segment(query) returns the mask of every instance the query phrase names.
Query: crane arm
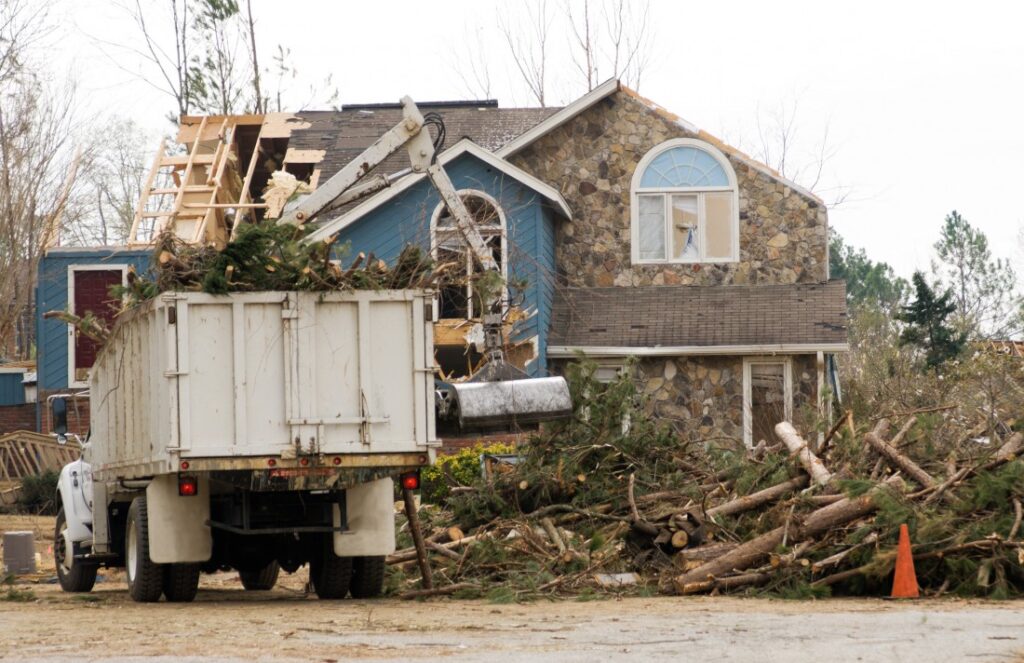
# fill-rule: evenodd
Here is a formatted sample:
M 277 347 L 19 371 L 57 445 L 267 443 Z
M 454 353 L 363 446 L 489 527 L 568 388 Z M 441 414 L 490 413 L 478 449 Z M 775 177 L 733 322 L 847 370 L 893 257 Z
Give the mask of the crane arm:
M 385 188 L 408 172 L 425 173 L 437 191 L 453 219 L 460 234 L 482 269 L 497 271 L 498 266 L 480 233 L 472 217 L 443 167 L 437 160 L 437 155 L 423 116 L 411 98 L 407 96 L 402 98 L 403 118 L 357 157 L 292 208 L 286 210 L 278 222 L 299 225 L 307 223 L 322 213 Z M 388 176 L 379 176 L 357 186 L 368 173 L 403 146 L 407 148 L 411 169 Z

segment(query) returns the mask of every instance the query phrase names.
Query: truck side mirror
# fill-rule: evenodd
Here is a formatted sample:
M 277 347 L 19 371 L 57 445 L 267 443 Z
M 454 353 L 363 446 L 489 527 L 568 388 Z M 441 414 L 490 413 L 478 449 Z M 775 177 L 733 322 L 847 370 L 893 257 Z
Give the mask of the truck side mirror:
M 66 436 L 68 431 L 67 424 L 67 403 L 65 398 L 61 397 L 51 399 L 51 414 L 52 428 L 59 441 Z

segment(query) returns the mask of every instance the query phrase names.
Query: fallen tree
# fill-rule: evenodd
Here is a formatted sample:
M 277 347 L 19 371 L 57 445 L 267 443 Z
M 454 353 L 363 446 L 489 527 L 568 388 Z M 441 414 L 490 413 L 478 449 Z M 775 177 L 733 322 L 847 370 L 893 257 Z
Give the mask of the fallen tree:
M 824 458 L 812 449 L 813 429 L 780 421 L 777 441 L 752 448 L 689 442 L 646 416 L 634 384 L 626 377 L 608 385 L 595 382 L 585 362 L 569 370 L 577 417 L 543 429 L 519 447 L 519 462 L 420 511 L 438 542 L 427 548 L 441 583 L 458 584 L 457 596 L 486 596 L 502 602 L 561 593 L 641 591 L 644 586 L 669 593 L 748 592 L 788 596 L 834 594 L 875 595 L 887 593 L 900 523 L 910 525 L 920 584 L 925 592 L 1006 597 L 1024 593 L 1022 526 L 1024 491 L 1023 437 L 1010 417 L 993 421 L 988 410 L 926 406 L 886 408 L 889 418 L 844 416 L 845 426 L 821 426 L 832 434 Z M 388 558 L 400 578 L 414 578 L 411 547 Z M 1024 411 L 1024 389 L 1006 391 L 1001 412 Z M 469 535 L 458 541 L 442 543 L 453 524 Z

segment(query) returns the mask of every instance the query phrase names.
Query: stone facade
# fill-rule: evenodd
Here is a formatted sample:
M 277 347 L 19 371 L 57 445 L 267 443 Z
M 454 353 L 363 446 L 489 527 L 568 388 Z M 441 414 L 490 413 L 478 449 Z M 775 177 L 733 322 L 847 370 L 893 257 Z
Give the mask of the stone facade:
M 693 133 L 669 113 L 625 91 L 619 91 L 542 137 L 509 159 L 517 166 L 559 188 L 573 212 L 573 219 L 560 224 L 556 241 L 556 262 L 560 274 L 570 286 L 705 285 L 732 284 L 783 284 L 827 281 L 827 213 L 822 203 L 788 186 L 706 135 Z M 631 181 L 638 162 L 651 149 L 672 138 L 694 138 L 706 140 L 725 152 L 735 172 L 739 189 L 739 259 L 738 263 L 637 265 L 631 263 Z
M 697 356 L 692 357 L 658 358 L 643 359 L 638 363 L 636 376 L 645 398 L 645 409 L 651 414 L 672 424 L 685 438 L 706 443 L 722 442 L 742 445 L 743 441 L 743 356 Z M 812 355 L 796 355 L 791 357 L 793 389 L 793 419 L 802 424 L 801 430 L 809 430 L 805 425 L 812 424 L 817 406 L 817 380 L 816 357 Z

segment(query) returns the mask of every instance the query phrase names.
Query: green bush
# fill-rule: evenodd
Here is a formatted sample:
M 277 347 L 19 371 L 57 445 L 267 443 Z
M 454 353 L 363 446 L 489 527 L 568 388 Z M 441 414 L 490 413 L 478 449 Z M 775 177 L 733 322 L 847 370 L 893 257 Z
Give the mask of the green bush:
M 42 474 L 26 476 L 22 481 L 21 494 L 18 500 L 18 505 L 22 510 L 33 513 L 55 515 L 58 508 L 55 498 L 59 476 L 59 472 L 48 470 Z
M 439 504 L 446 500 L 452 487 L 477 485 L 480 481 L 482 471 L 481 459 L 484 454 L 509 454 L 515 452 L 515 446 L 499 443 L 486 446 L 479 442 L 474 447 L 461 450 L 455 454 L 440 456 L 433 466 L 425 468 L 421 471 L 421 489 L 423 502 Z

